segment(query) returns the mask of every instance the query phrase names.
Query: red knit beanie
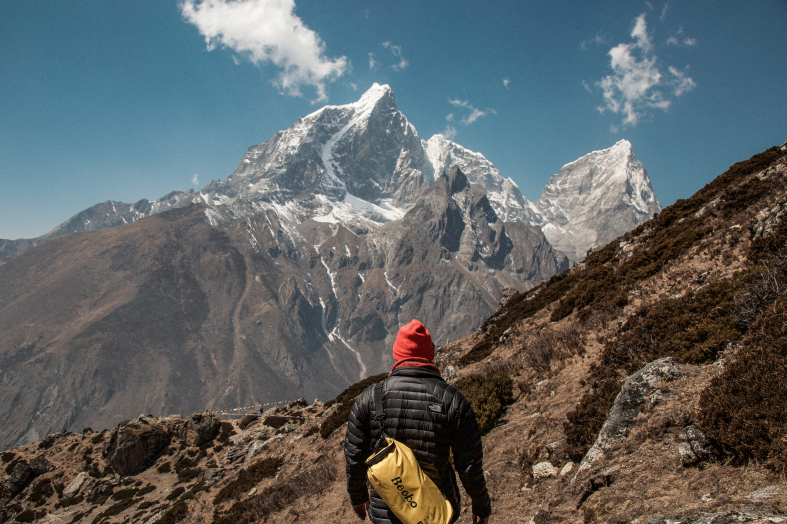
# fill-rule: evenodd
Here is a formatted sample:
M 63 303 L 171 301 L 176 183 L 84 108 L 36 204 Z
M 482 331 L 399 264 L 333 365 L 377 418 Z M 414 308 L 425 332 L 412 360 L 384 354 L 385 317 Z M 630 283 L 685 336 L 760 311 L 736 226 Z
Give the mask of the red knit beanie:
M 420 321 L 414 319 L 409 323 L 400 329 L 393 347 L 393 356 L 396 361 L 412 358 L 424 358 L 430 361 L 434 360 L 435 351 L 435 347 L 432 341 L 430 333 Z

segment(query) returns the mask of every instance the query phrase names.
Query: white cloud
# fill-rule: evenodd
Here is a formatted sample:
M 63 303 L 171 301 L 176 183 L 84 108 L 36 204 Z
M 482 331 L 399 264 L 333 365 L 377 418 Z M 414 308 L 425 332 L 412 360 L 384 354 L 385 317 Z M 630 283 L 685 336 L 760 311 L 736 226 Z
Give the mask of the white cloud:
M 445 118 L 448 122 L 453 122 L 454 118 L 454 114 L 453 113 L 449 113 Z
M 694 89 L 696 87 L 696 83 L 689 77 L 671 65 L 668 69 L 675 79 L 670 83 L 674 89 L 675 96 L 679 96 Z
M 449 140 L 453 140 L 456 136 L 457 135 L 457 131 L 455 127 L 448 125 L 441 133 L 445 138 Z
M 682 39 L 678 38 L 683 34 L 684 31 L 682 27 L 680 27 L 676 35 L 672 36 L 667 40 L 667 44 L 677 46 L 683 45 L 688 46 L 693 46 L 697 44 L 697 39 L 687 37 Z
M 372 70 L 376 69 L 379 65 L 379 64 L 374 58 L 374 53 L 370 52 L 368 53 L 369 59 L 369 69 Z
M 508 88 L 508 87 L 510 83 L 510 79 L 506 78 L 502 80 L 504 87 Z
M 390 50 L 392 54 L 399 62 L 391 66 L 393 70 L 399 71 L 403 69 L 410 64 L 408 62 L 402 55 L 401 46 L 391 44 L 391 43 L 387 41 L 382 44 L 385 48 Z
M 633 38 L 638 41 L 635 45 L 642 49 L 644 53 L 649 53 L 653 47 L 647 32 L 647 26 L 645 20 L 645 14 L 641 14 L 635 21 L 635 26 L 630 35 Z
M 199 184 L 199 175 L 195 173 L 192 177 L 191 182 L 193 186 L 198 186 Z
M 469 114 L 462 119 L 461 122 L 466 125 L 471 124 L 480 118 L 491 113 L 496 114 L 495 109 L 488 108 L 485 110 L 476 109 L 469 101 L 464 101 L 457 99 L 449 100 L 449 102 L 456 107 L 464 108 L 468 110 Z M 453 120 L 453 113 L 450 115 Z
M 590 44 L 599 45 L 604 45 L 609 43 L 609 39 L 600 32 L 595 35 L 594 39 L 589 40 L 581 41 L 580 48 L 582 52 L 586 51 Z
M 181 13 L 186 21 L 195 25 L 204 37 L 209 51 L 219 47 L 231 49 L 255 65 L 261 65 L 269 62 L 282 69 L 274 83 L 281 91 L 293 96 L 302 96 L 301 86 L 310 86 L 315 89 L 318 101 L 326 100 L 325 85 L 329 82 L 341 76 L 349 67 L 345 56 L 334 59 L 325 56 L 325 45 L 317 33 L 307 27 L 294 12 L 295 0 L 201 0 L 183 0 L 180 4 Z
M 583 87 L 588 93 L 593 94 L 593 90 L 589 84 L 584 80 L 581 83 Z
M 665 77 L 660 70 L 647 29 L 644 13 L 636 18 L 630 35 L 635 41 L 629 44 L 622 43 L 612 48 L 608 53 L 613 74 L 604 77 L 596 84 L 603 91 L 604 105 L 597 109 L 601 112 L 609 111 L 623 116 L 622 124 L 633 126 L 637 124 L 638 120 L 654 109 L 666 110 L 672 105 L 665 92 L 670 91 L 676 98 L 693 89 L 696 85 L 691 78 L 673 67 L 669 68 L 670 75 Z
M 664 22 L 663 21 L 667 18 L 666 17 L 668 11 L 669 5 L 668 3 L 665 3 L 660 15 L 660 21 Z

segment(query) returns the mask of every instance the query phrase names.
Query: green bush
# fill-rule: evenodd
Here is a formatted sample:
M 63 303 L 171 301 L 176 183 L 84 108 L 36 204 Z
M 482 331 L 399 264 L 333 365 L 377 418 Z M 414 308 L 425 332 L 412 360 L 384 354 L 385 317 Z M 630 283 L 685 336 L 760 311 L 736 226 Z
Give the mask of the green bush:
M 707 436 L 731 450 L 739 463 L 749 460 L 755 460 L 782 474 L 787 471 L 787 378 L 787 327 L 784 320 L 787 316 L 787 294 L 783 294 L 767 312 L 751 326 L 750 333 L 733 361 L 727 364 L 723 372 L 712 380 L 700 397 L 698 423 Z
M 564 428 L 567 444 L 565 451 L 566 455 L 575 462 L 581 461 L 587 451 L 593 444 L 600 430 L 607 418 L 609 412 L 622 385 L 621 380 L 610 377 L 597 383 L 596 387 L 584 395 L 576 407 L 567 414 L 567 419 L 564 423 Z
M 482 435 L 487 433 L 493 429 L 505 411 L 506 406 L 510 405 L 513 401 L 512 395 L 513 385 L 512 379 L 504 373 L 494 371 L 483 375 L 477 374 L 468 375 L 457 381 L 454 386 L 463 393 L 470 403 L 476 416 L 479 429 Z

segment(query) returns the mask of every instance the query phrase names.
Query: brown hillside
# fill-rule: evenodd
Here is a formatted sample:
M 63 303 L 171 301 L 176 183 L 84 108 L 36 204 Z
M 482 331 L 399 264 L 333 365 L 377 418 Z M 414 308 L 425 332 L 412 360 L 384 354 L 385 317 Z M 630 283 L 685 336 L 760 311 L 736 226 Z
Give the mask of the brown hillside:
M 680 201 L 643 226 L 590 255 L 585 261 L 527 293 L 513 295 L 476 333 L 441 348 L 437 359 L 446 376 L 454 376 L 484 419 L 502 415 L 483 438 L 486 476 L 493 501 L 492 522 L 675 523 L 787 522 L 787 406 L 785 325 L 787 269 L 787 146 L 771 149 L 733 167 L 689 199 Z M 210 416 L 189 419 L 145 417 L 123 422 L 113 432 L 51 435 L 41 442 L 6 452 L 1 457 L 8 476 L 4 486 L 2 514 L 6 522 L 206 522 L 227 523 L 356 522 L 344 486 L 342 413 L 364 386 L 358 383 L 327 404 L 296 402 L 282 411 L 219 424 Z M 459 523 L 471 522 L 467 497 Z

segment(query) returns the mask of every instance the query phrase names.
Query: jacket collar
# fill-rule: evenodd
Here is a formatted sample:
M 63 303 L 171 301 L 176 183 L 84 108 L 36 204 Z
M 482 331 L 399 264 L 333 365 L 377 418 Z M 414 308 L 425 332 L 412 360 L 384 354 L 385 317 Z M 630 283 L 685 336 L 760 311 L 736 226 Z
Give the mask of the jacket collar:
M 428 369 L 420 367 L 399 367 L 391 372 L 390 376 L 422 377 L 423 378 L 437 378 L 442 380 L 442 377 L 438 374 Z

